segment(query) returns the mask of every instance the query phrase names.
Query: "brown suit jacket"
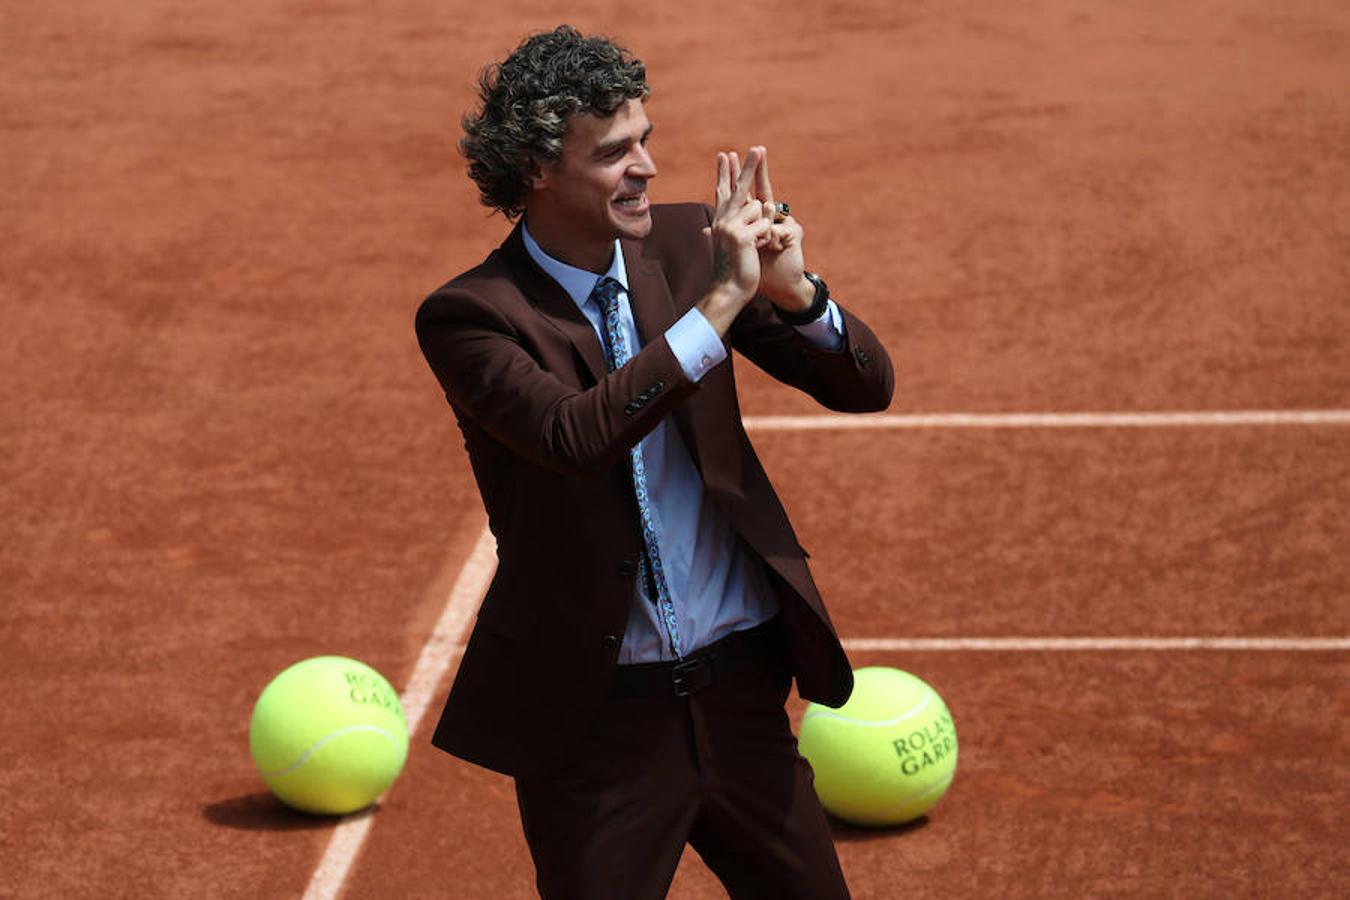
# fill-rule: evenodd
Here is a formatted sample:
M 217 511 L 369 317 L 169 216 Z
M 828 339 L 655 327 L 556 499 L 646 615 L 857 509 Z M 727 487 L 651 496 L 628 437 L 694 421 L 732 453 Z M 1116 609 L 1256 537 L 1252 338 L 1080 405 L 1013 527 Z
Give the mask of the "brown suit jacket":
M 763 563 L 779 596 L 790 658 L 802 697 L 837 706 L 851 693 L 852 673 L 788 520 L 742 427 L 730 358 L 695 383 L 687 378 L 662 334 L 702 297 L 712 282 L 712 257 L 706 205 L 653 206 L 653 231 L 645 241 L 623 241 L 632 309 L 644 346 L 624 367 L 608 374 L 598 336 L 571 298 L 529 258 L 518 228 L 484 262 L 430 294 L 416 315 L 420 346 L 455 413 L 498 547 L 497 567 L 433 738 L 433 744 L 464 759 L 520 778 L 536 774 L 565 759 L 608 688 L 634 595 L 641 534 L 627 450 L 670 415 L 700 470 L 708 496 Z M 777 378 L 838 411 L 877 411 L 889 405 L 894 382 L 889 358 L 869 328 L 845 310 L 846 347 L 840 352 L 822 352 L 778 320 L 767 300 L 756 297 L 726 335 L 730 346 Z

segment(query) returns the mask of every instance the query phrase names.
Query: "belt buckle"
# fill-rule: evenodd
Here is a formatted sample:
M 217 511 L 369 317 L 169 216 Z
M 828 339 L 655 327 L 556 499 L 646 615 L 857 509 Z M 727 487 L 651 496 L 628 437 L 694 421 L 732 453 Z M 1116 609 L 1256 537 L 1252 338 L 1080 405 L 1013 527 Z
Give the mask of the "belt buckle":
M 713 681 L 713 670 L 711 657 L 706 656 L 677 663 L 672 669 L 672 679 L 675 695 L 679 697 L 688 696 L 710 685 Z

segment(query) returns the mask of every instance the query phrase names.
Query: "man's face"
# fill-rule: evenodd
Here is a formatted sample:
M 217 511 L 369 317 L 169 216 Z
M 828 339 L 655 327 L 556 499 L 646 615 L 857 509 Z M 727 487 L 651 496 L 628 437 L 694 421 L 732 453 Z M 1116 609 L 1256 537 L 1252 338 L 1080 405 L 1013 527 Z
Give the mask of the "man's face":
M 581 245 L 590 248 L 612 243 L 615 237 L 645 238 L 652 228 L 646 184 L 658 173 L 646 145 L 652 129 L 640 100 L 629 99 L 607 118 L 582 113 L 570 119 L 559 162 L 542 170 L 535 182 L 536 199 L 545 200 L 550 214 L 565 223 L 572 237 Z

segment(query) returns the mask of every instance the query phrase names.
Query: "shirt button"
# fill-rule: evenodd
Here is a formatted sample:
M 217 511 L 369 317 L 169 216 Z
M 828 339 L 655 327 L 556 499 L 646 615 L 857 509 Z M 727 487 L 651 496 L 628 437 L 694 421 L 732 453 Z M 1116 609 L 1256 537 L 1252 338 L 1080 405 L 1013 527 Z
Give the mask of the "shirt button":
M 625 559 L 618 563 L 615 568 L 616 574 L 621 577 L 627 577 L 636 573 L 637 567 L 635 562 L 629 559 Z

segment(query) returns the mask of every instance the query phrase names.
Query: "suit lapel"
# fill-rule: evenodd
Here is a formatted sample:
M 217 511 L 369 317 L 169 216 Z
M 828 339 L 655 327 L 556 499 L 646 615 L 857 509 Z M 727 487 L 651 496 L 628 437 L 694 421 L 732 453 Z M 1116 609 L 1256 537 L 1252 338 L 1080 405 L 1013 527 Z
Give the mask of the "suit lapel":
M 518 286 L 543 317 L 568 340 L 595 382 L 602 380 L 608 372 L 598 334 L 570 296 L 528 256 L 519 223 L 500 248 L 519 279 Z M 710 489 L 739 495 L 739 458 L 734 447 L 718 446 L 723 415 L 734 414 L 711 402 L 711 398 L 697 394 L 674 408 L 672 417 L 698 470 Z M 644 243 L 625 239 L 620 241 L 629 280 L 629 300 L 643 346 L 662 335 L 679 317 L 660 260 L 643 255 Z M 729 430 L 721 444 L 732 438 Z M 716 458 L 705 457 L 712 452 Z
M 676 321 L 676 313 L 672 297 L 660 261 L 641 256 L 642 244 L 636 241 L 622 240 L 621 244 L 629 282 L 629 299 L 634 318 L 643 346 L 660 336 Z
M 607 373 L 602 346 L 593 327 L 566 291 L 534 262 L 526 249 L 518 224 L 503 245 L 503 251 L 520 277 L 519 286 L 536 307 L 572 344 L 595 380 L 600 380 Z M 663 334 L 676 320 L 673 300 L 659 260 L 643 258 L 641 242 L 625 240 L 621 242 L 629 283 L 629 302 L 643 346 Z
M 622 240 L 622 245 L 628 270 L 630 297 L 635 321 L 644 345 L 664 334 L 677 320 L 681 314 L 676 308 L 663 268 L 659 260 L 642 256 L 643 245 L 634 241 Z M 719 468 L 716 464 L 710 470 L 704 457 L 704 447 L 710 446 L 704 438 L 710 423 L 705 421 L 711 411 L 702 395 L 696 394 L 673 408 L 672 418 L 696 467 L 706 483 L 717 475 Z
M 519 277 L 518 286 L 543 317 L 553 325 L 572 345 L 594 381 L 599 382 L 607 373 L 602 346 L 592 325 L 564 289 L 535 263 L 526 250 L 519 222 L 503 245 L 502 250 Z

